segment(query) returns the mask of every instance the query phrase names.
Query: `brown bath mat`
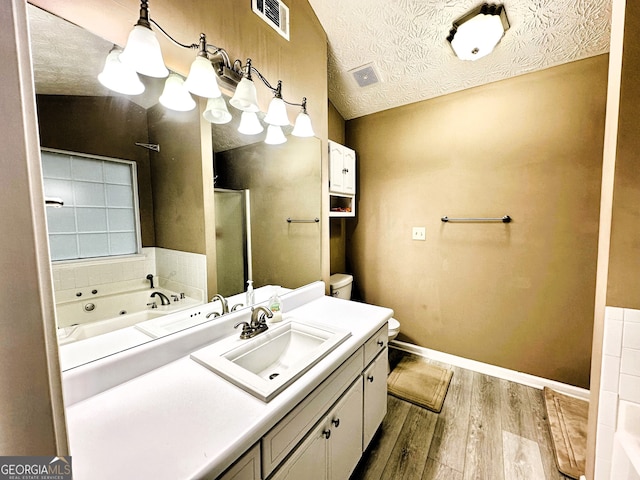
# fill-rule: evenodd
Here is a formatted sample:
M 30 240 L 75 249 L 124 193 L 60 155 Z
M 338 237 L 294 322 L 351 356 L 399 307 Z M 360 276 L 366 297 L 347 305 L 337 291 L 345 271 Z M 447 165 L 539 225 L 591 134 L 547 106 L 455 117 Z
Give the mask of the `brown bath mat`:
M 404 356 L 392 371 L 387 380 L 388 392 L 399 398 L 436 412 L 440 412 L 452 377 L 453 371 L 408 356 Z
M 580 476 L 585 474 L 585 463 L 588 409 L 588 401 L 561 394 L 545 387 L 544 392 L 545 405 L 554 449 L 554 453 L 558 470 L 565 475 L 578 480 Z

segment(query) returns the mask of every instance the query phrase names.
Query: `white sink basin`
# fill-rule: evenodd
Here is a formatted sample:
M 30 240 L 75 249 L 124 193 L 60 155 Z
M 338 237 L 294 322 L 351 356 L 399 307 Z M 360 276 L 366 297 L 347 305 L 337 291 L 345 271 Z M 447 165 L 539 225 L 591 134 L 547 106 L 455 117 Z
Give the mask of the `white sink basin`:
M 241 340 L 238 334 L 220 341 L 191 354 L 191 358 L 227 380 L 263 401 L 268 402 L 285 389 L 343 342 L 351 336 L 350 332 L 292 319 L 281 324 L 271 325 L 268 330 L 251 339 Z

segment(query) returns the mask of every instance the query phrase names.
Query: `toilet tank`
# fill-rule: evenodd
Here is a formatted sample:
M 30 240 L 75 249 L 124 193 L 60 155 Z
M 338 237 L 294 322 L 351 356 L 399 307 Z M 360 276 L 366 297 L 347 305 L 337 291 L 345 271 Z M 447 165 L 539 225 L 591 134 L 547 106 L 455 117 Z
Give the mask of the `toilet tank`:
M 329 280 L 330 286 L 331 296 L 348 300 L 351 299 L 352 284 L 353 280 L 353 276 L 349 274 L 336 273 L 336 274 L 331 275 Z

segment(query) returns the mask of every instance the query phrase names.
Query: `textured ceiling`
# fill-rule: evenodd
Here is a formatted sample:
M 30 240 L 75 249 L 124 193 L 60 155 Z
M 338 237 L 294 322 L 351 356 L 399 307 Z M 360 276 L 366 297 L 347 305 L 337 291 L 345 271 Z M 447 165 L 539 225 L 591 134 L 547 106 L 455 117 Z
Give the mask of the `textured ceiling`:
M 484 2 L 472 0 L 309 0 L 327 34 L 329 43 L 329 98 L 346 120 L 492 82 L 605 53 L 609 50 L 611 0 L 503 0 L 510 24 L 510 28 L 492 54 L 476 61 L 462 61 L 455 56 L 446 39 L 454 21 Z M 363 88 L 358 86 L 348 71 L 372 62 L 381 82 Z

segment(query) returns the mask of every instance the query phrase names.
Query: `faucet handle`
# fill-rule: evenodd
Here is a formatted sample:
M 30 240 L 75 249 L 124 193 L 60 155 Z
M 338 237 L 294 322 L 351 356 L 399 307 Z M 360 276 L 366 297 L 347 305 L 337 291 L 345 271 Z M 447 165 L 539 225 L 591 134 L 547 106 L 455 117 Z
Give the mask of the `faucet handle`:
M 147 303 L 147 306 L 151 306 L 152 309 L 156 309 L 157 307 L 157 303 L 154 301 L 155 302 Z
M 240 337 L 242 339 L 247 339 L 252 337 L 254 330 L 254 329 L 249 323 L 245 321 L 241 321 L 234 325 L 234 329 L 243 324 L 243 328 Z
M 172 294 L 171 296 L 174 302 L 178 302 L 179 300 L 179 296 L 175 294 Z

